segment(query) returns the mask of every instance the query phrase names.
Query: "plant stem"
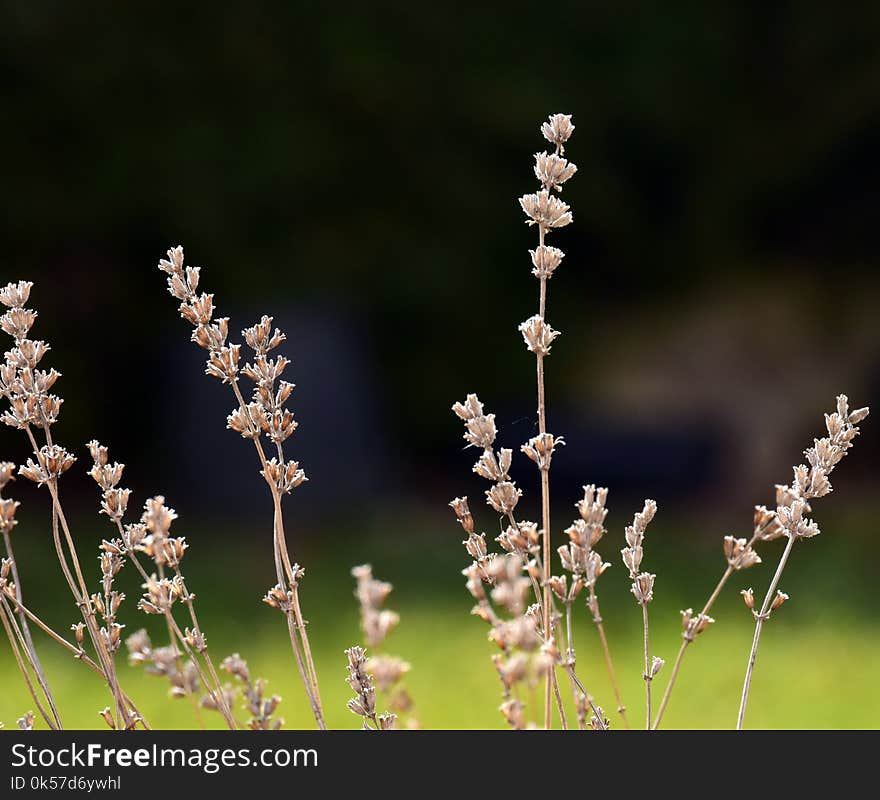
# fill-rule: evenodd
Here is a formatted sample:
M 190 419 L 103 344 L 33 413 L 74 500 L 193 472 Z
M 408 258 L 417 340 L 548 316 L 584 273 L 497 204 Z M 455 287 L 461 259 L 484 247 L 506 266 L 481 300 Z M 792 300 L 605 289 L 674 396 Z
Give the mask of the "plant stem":
M 647 602 L 642 602 L 644 637 L 644 667 L 645 665 L 644 677 L 646 689 L 646 730 L 651 730 L 652 714 L 652 708 L 651 685 L 652 681 L 649 651 L 649 632 Z
M 653 725 L 653 729 L 658 729 L 676 681 L 684 655 L 688 647 L 694 640 L 690 638 L 684 638 L 679 650 L 665 691 L 655 719 Z M 728 566 L 700 613 L 702 615 L 708 614 L 734 570 L 733 566 Z M 748 546 L 753 544 L 756 537 L 753 537 Z
M 318 683 L 304 622 L 300 608 L 297 588 L 292 586 L 294 599 L 292 611 L 285 611 L 293 651 L 312 711 L 320 730 L 326 730 L 318 688 Z M 281 506 L 281 499 L 278 489 L 268 476 L 266 455 L 259 438 L 252 438 L 262 468 L 264 477 L 272 495 L 274 512 L 273 517 L 273 548 L 278 584 L 282 586 L 296 583 L 287 549 Z M 233 381 L 231 385 L 242 412 L 254 423 L 237 383 Z M 305 652 L 305 663 L 301 650 Z
M 792 536 L 788 536 L 788 540 L 782 554 L 759 614 L 755 615 L 756 625 L 745 678 L 743 688 L 736 729 L 742 730 L 745 712 L 747 704 L 757 651 L 764 622 L 769 616 L 771 603 L 796 539 Z
M 5 597 L 0 593 L 0 618 L 10 643 L 16 663 L 37 709 L 51 730 L 57 730 L 55 723 L 40 701 L 21 654 L 20 646 L 27 651 L 21 632 L 15 624 L 14 616 L 8 605 Z
M 63 729 L 61 721 L 41 663 L 25 616 L 19 612 L 20 625 L 31 665 L 45 697 L 55 723 L 56 729 Z M 8 531 L 4 531 L 3 537 L 7 556 L 11 563 L 11 571 L 15 586 L 15 592 L 16 600 L 21 604 L 23 597 L 22 588 L 13 549 L 12 541 Z
M 630 727 L 626 714 L 626 709 L 622 699 L 615 673 L 607 639 L 604 629 L 602 617 L 599 611 L 598 600 L 596 595 L 594 586 L 590 586 L 590 606 L 593 610 L 592 617 L 594 623 L 598 631 L 603 650 L 607 670 L 617 704 L 617 710 L 621 717 L 625 729 L 629 731 Z
M 541 478 L 542 518 L 543 572 L 543 624 L 545 632 L 550 630 L 550 613 L 551 597 L 549 584 L 551 555 L 549 468 L 542 468 L 540 472 Z M 546 404 L 544 370 L 544 358 L 542 354 L 536 353 L 537 405 L 539 434 L 546 434 Z M 551 702 L 552 676 L 548 673 L 545 690 L 545 729 L 551 729 Z M 547 294 L 546 277 L 541 277 L 540 282 L 539 305 L 539 316 L 544 320 Z M 545 234 L 544 225 L 539 223 L 539 248 L 544 245 Z

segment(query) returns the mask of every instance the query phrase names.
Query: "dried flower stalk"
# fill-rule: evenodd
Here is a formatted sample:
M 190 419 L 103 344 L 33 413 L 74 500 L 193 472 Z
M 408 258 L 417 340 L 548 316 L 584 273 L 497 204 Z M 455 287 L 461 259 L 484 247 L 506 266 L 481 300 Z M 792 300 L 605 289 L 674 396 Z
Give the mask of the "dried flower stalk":
M 544 359 L 550 352 L 552 343 L 560 334 L 546 322 L 547 283 L 563 256 L 562 251 L 545 245 L 545 239 L 549 232 L 569 224 L 573 220 L 568 206 L 554 195 L 576 171 L 576 166 L 563 157 L 564 147 L 574 130 L 570 115 L 554 114 L 540 129 L 546 140 L 555 146 L 555 153 L 535 153 L 535 175 L 542 187 L 537 193 L 524 195 L 519 201 L 530 225 L 536 225 L 538 230 L 538 248 L 531 252 L 534 273 L 539 282 L 539 302 L 538 313 L 522 323 L 519 327 L 528 349 L 536 355 L 538 435 L 522 448 L 536 464 L 540 472 L 542 507 L 543 594 L 543 626 L 545 631 L 551 630 L 551 594 L 549 585 L 551 550 L 549 471 L 553 449 L 562 441 L 547 433 L 544 370 Z M 551 728 L 551 700 L 555 669 L 551 669 L 547 676 L 545 687 L 544 729 Z
M 395 721 L 401 718 L 409 729 L 419 728 L 419 724 L 413 713 L 413 700 L 402 680 L 411 668 L 410 664 L 398 657 L 383 652 L 375 653 L 399 622 L 399 615 L 395 612 L 382 607 L 393 588 L 391 584 L 374 578 L 371 565 L 365 564 L 353 568 L 351 572 L 356 581 L 355 595 L 359 601 L 361 630 L 364 634 L 364 642 L 374 653 L 368 660 L 366 666 L 380 695 L 386 698 L 387 706 L 395 716 Z
M 77 460 L 67 450 L 53 442 L 51 427 L 58 419 L 63 400 L 51 392 L 60 374 L 54 369 L 37 369 L 38 365 L 51 347 L 44 341 L 29 339 L 30 329 L 37 316 L 36 312 L 25 307 L 33 284 L 26 281 L 7 284 L 0 292 L 0 302 L 9 309 L 0 319 L 0 327 L 15 340 L 13 349 L 5 353 L 5 363 L 0 369 L 0 393 L 8 399 L 10 408 L 2 415 L 3 423 L 25 432 L 36 460 L 29 458 L 18 474 L 48 488 L 52 501 L 52 517 L 53 539 L 60 566 L 82 617 L 114 701 L 116 728 L 130 728 L 144 720 L 120 687 L 113 659 L 100 629 L 68 523 L 61 504 L 58 480 Z M 46 444 L 41 446 L 36 439 L 41 432 Z
M 790 486 L 777 486 L 777 499 L 776 518 L 787 541 L 760 609 L 756 611 L 751 590 L 744 594 L 744 598 L 755 619 L 755 629 L 744 681 L 736 728 L 742 730 L 757 651 L 763 627 L 770 615 L 789 597 L 778 590 L 778 585 L 795 543 L 800 540 L 812 538 L 820 533 L 817 523 L 805 515 L 812 511 L 811 502 L 832 492 L 829 476 L 837 465 L 847 454 L 860 430 L 858 426 L 871 412 L 867 407 L 850 411 L 848 396 L 841 394 L 836 399 L 836 410 L 829 414 L 825 414 L 826 436 L 814 440 L 814 444 L 803 452 L 807 463 L 793 467 L 794 476 Z
M 167 251 L 167 259 L 161 259 L 158 267 L 168 275 L 168 290 L 180 303 L 180 316 L 193 326 L 192 341 L 209 352 L 206 373 L 231 387 L 238 405 L 228 416 L 228 427 L 253 442 L 260 462 L 261 473 L 269 488 L 273 503 L 273 546 L 277 584 L 269 590 L 263 601 L 285 614 L 292 648 L 308 699 L 319 728 L 325 728 L 317 677 L 299 598 L 299 584 L 306 571 L 291 561 L 287 547 L 282 510 L 282 497 L 307 480 L 299 464 L 286 458 L 282 444 L 294 433 L 298 424 L 285 406 L 295 387 L 280 377 L 290 362 L 283 356 L 269 356 L 287 337 L 273 325 L 272 317 L 265 316 L 256 324 L 241 333 L 254 355 L 253 362 L 240 367 L 241 345 L 228 342 L 228 318 L 214 318 L 213 294 L 197 293 L 201 268 L 185 266 L 183 248 L 178 246 Z M 253 398 L 248 403 L 240 391 L 239 382 L 242 375 L 254 382 Z M 277 454 L 268 459 L 263 446 L 263 437 L 273 445 Z
M 643 554 L 643 542 L 647 527 L 655 515 L 657 506 L 655 501 L 647 499 L 642 511 L 634 515 L 633 524 L 625 528 L 626 547 L 621 550 L 622 559 L 629 572 L 632 582 L 631 591 L 642 610 L 643 621 L 644 667 L 643 676 L 646 688 L 646 729 L 650 731 L 652 720 L 652 702 L 651 685 L 654 678 L 658 674 L 664 663 L 662 659 L 650 656 L 649 639 L 648 604 L 653 600 L 653 589 L 656 575 L 640 571 Z

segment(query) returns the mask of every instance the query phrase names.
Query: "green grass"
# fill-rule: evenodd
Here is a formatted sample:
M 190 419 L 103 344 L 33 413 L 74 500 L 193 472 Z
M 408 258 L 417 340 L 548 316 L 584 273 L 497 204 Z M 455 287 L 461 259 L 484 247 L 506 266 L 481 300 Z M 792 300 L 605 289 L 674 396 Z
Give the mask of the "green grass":
M 468 614 L 471 605 L 459 573 L 466 562 L 455 533 L 444 529 L 433 536 L 400 532 L 390 546 L 385 525 L 361 536 L 312 538 L 301 558 L 310 566 L 302 590 L 328 724 L 335 728 L 357 728 L 358 720 L 346 710 L 345 658 L 342 650 L 360 640 L 349 566 L 372 558 L 376 574 L 396 584 L 388 605 L 401 613 L 401 625 L 387 641 L 387 651 L 411 661 L 412 669 L 407 681 L 425 729 L 502 728 L 499 686 L 490 659 L 493 649 L 486 639 L 487 626 Z M 782 586 L 793 596 L 766 627 L 759 654 L 746 726 L 753 728 L 875 728 L 880 717 L 880 694 L 875 687 L 880 668 L 880 626 L 872 614 L 870 540 L 852 540 L 845 551 L 824 535 L 797 551 Z M 279 711 L 289 728 L 313 726 L 294 664 L 281 615 L 257 601 L 272 579 L 260 533 L 221 538 L 217 547 L 208 546 L 210 531 L 185 531 L 192 543 L 186 568 L 215 658 L 237 650 L 248 660 L 253 674 L 268 678 L 270 689 L 284 697 Z M 737 593 L 744 586 L 766 587 L 769 569 L 768 564 L 733 579 L 714 612 L 719 621 L 690 648 L 663 726 L 671 728 L 731 728 L 735 721 L 744 670 L 753 628 Z M 716 541 L 666 538 L 659 524 L 645 562 L 658 576 L 652 612 L 652 652 L 670 662 L 654 684 L 658 701 L 679 644 L 678 609 L 704 600 L 722 568 Z M 616 566 L 600 582 L 600 598 L 615 663 L 632 723 L 642 723 L 644 711 L 639 610 L 628 593 L 624 570 Z M 111 702 L 96 675 L 39 635 L 38 643 L 66 727 L 103 727 L 97 712 Z M 54 563 L 32 541 L 21 538 L 18 555 L 25 587 L 57 630 L 67 630 L 75 611 L 57 588 Z M 167 684 L 128 666 L 119 654 L 121 682 L 156 728 L 197 727 L 189 702 L 167 698 Z M 595 631 L 581 606 L 576 629 L 578 673 L 617 726 L 613 702 Z M 9 727 L 32 706 L 4 640 L 0 642 L 0 719 Z M 128 567 L 119 578 L 128 597 L 121 616 L 131 630 L 146 624 L 157 643 L 163 643 L 163 620 L 134 611 L 138 588 Z M 220 727 L 219 715 L 205 714 L 211 727 Z M 827 565 L 832 556 L 837 569 L 830 577 Z

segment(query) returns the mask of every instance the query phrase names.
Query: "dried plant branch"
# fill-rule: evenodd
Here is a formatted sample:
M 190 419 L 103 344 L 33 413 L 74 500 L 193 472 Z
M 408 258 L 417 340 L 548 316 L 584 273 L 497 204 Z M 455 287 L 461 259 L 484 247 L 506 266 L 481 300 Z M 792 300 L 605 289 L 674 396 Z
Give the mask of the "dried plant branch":
M 16 562 L 11 534 L 17 523 L 15 516 L 19 503 L 13 500 L 0 497 L 0 531 L 2 531 L 5 553 L 10 566 L 12 579 L 15 589 L 15 597 L 19 604 L 23 601 L 22 586 Z M 52 716 L 52 727 L 59 730 L 63 728 L 57 708 L 31 634 L 26 617 L 16 610 L 28 658 Z M 0 462 L 0 493 L 14 478 L 15 464 L 8 462 Z
M 538 226 L 538 248 L 531 252 L 535 275 L 539 282 L 539 304 L 538 313 L 521 324 L 519 328 L 529 350 L 536 355 L 538 435 L 522 448 L 537 464 L 540 474 L 542 509 L 543 595 L 543 625 L 545 632 L 551 629 L 551 600 L 549 587 L 551 550 L 550 494 L 549 475 L 552 452 L 563 441 L 548 434 L 546 420 L 546 396 L 544 374 L 544 359 L 550 352 L 552 342 L 560 335 L 546 323 L 547 282 L 563 257 L 562 251 L 545 246 L 545 238 L 550 231 L 567 225 L 573 220 L 568 206 L 552 194 L 553 190 L 561 192 L 562 184 L 575 174 L 577 166 L 563 158 L 564 146 L 574 130 L 570 115 L 555 114 L 541 128 L 544 137 L 555 146 L 555 153 L 551 154 L 544 152 L 536 154 L 534 172 L 542 188 L 537 193 L 524 195 L 519 202 L 528 219 L 528 224 Z M 544 724 L 546 729 L 551 728 L 551 694 L 554 678 L 549 672 L 546 679 Z
M 413 714 L 413 700 L 402 680 L 412 667 L 400 658 L 384 652 L 376 652 L 399 623 L 399 614 L 382 607 L 393 588 L 390 583 L 375 579 L 370 564 L 353 567 L 351 573 L 356 581 L 355 596 L 358 600 L 360 612 L 360 624 L 364 637 L 364 643 L 375 653 L 368 658 L 366 666 L 377 690 L 387 703 L 392 727 L 397 727 L 400 720 L 405 722 L 408 729 L 419 728 L 418 720 Z
M 19 470 L 20 474 L 48 488 L 52 501 L 52 518 L 53 538 L 60 566 L 83 619 L 114 700 L 118 727 L 130 727 L 138 721 L 138 715 L 126 701 L 118 681 L 114 664 L 100 631 L 71 533 L 60 502 L 58 479 L 75 461 L 74 457 L 52 441 L 51 427 L 58 419 L 63 400 L 50 392 L 60 375 L 55 369 L 44 370 L 36 368 L 51 347 L 45 342 L 27 338 L 38 313 L 25 307 L 32 287 L 30 282 L 9 283 L 0 292 L 0 301 L 9 309 L 0 320 L 0 327 L 13 338 L 15 346 L 5 354 L 5 362 L 0 371 L 0 393 L 8 399 L 10 408 L 2 415 L 3 422 L 26 433 L 36 460 L 31 459 Z M 46 445 L 39 446 L 33 431 L 34 427 L 43 432 Z
M 325 729 L 317 677 L 299 597 L 299 583 L 305 573 L 300 566 L 291 562 L 285 537 L 281 498 L 308 479 L 297 462 L 286 460 L 282 443 L 293 434 L 297 426 L 292 413 L 284 407 L 295 385 L 279 379 L 289 362 L 284 356 L 268 357 L 287 337 L 276 328 L 273 332 L 272 317 L 263 316 L 260 322 L 242 332 L 245 341 L 254 354 L 254 362 L 240 368 L 241 344 L 228 344 L 228 318 L 214 318 L 213 294 L 197 294 L 200 268 L 184 267 L 183 248 L 178 246 L 169 250 L 166 259 L 159 260 L 159 268 L 168 275 L 168 291 L 181 302 L 180 315 L 195 328 L 191 339 L 209 353 L 206 373 L 231 386 L 238 405 L 228 417 L 228 427 L 254 443 L 261 467 L 261 474 L 269 487 L 273 503 L 273 550 L 277 582 L 264 599 L 285 614 L 294 655 L 311 708 L 319 728 Z M 253 381 L 255 385 L 252 402 L 246 402 L 238 386 L 241 374 Z M 261 439 L 264 435 L 275 447 L 277 455 L 267 460 Z
M 643 674 L 646 690 L 646 730 L 651 730 L 652 720 L 652 700 L 651 685 L 654 678 L 658 674 L 664 663 L 662 659 L 650 656 L 649 639 L 648 604 L 653 600 L 653 589 L 656 575 L 640 571 L 641 562 L 643 557 L 643 540 L 648 525 L 655 516 L 657 507 L 656 502 L 652 500 L 645 500 L 643 510 L 635 515 L 632 525 L 626 527 L 625 534 L 627 546 L 621 550 L 623 561 L 628 570 L 632 582 L 631 591 L 642 610 L 643 621 L 644 667 Z
M 788 539 L 759 612 L 755 610 L 753 592 L 749 590 L 743 592 L 744 600 L 755 617 L 755 630 L 744 681 L 736 727 L 742 730 L 759 642 L 764 624 L 773 612 L 787 600 L 788 596 L 778 590 L 778 585 L 795 543 L 800 540 L 812 538 L 820 533 L 818 525 L 805 515 L 812 512 L 811 502 L 832 493 L 829 477 L 837 465 L 848 453 L 860 431 L 858 425 L 871 413 L 868 407 L 850 410 L 847 395 L 837 396 L 835 411 L 825 415 L 826 434 L 803 452 L 807 462 L 794 467 L 794 478 L 789 486 L 778 486 L 776 515 L 782 534 Z

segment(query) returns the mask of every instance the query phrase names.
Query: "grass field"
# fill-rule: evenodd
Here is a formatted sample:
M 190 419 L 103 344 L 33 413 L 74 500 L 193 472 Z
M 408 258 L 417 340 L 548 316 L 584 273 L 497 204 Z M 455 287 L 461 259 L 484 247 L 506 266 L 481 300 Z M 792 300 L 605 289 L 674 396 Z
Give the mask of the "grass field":
M 437 536 L 403 538 L 391 551 L 377 533 L 312 546 L 303 558 L 309 566 L 303 593 L 327 719 L 332 728 L 356 728 L 359 720 L 347 711 L 344 648 L 359 641 L 356 605 L 347 568 L 372 556 L 376 574 L 396 584 L 388 605 L 402 614 L 401 626 L 389 637 L 387 649 L 413 664 L 408 681 L 423 728 L 502 728 L 499 686 L 489 658 L 494 651 L 486 639 L 486 625 L 468 615 L 470 604 L 458 572 L 466 562 L 454 532 L 438 530 Z M 880 625 L 870 613 L 874 593 L 869 541 L 857 539 L 846 551 L 834 550 L 839 569 L 829 578 L 822 577 L 833 543 L 824 536 L 804 546 L 783 586 L 793 597 L 766 628 L 759 655 L 747 721 L 750 728 L 876 728 L 880 713 L 880 696 L 875 683 L 880 670 Z M 204 534 L 194 535 L 188 572 L 212 651 L 217 658 L 237 650 L 248 660 L 253 674 L 268 678 L 271 690 L 284 697 L 280 712 L 288 728 L 311 727 L 311 718 L 286 639 L 282 616 L 258 602 L 269 566 L 254 547 L 240 557 L 231 545 L 213 550 L 210 564 L 204 557 Z M 689 651 L 663 727 L 673 728 L 733 728 L 752 630 L 750 619 L 737 594 L 741 587 L 767 585 L 767 564 L 734 579 L 717 607 L 717 622 Z M 687 543 L 690 561 L 682 566 L 679 547 L 664 546 L 658 525 L 653 565 L 659 576 L 652 609 L 652 652 L 672 661 L 679 645 L 678 608 L 702 602 L 723 567 L 713 542 Z M 628 594 L 624 571 L 616 567 L 602 578 L 600 595 L 613 655 L 632 722 L 641 722 L 644 712 L 639 611 Z M 38 642 L 66 727 L 103 727 L 97 712 L 110 702 L 108 693 L 93 674 L 41 637 Z M 119 653 L 121 682 L 156 728 L 199 726 L 188 701 L 168 699 L 166 683 L 127 665 Z M 613 703 L 595 633 L 583 608 L 575 631 L 579 674 L 616 725 Z M 32 706 L 4 641 L 0 653 L 0 719 L 9 727 Z M 134 611 L 137 587 L 127 574 L 129 599 L 122 616 L 130 631 L 146 623 L 157 643 L 163 643 L 161 620 Z M 26 591 L 43 592 L 46 579 L 29 567 L 24 539 L 19 554 Z M 60 631 L 73 622 L 73 608 L 54 603 L 46 615 Z M 209 727 L 221 727 L 219 715 L 205 713 Z M 655 685 L 659 697 L 668 672 L 662 672 Z

